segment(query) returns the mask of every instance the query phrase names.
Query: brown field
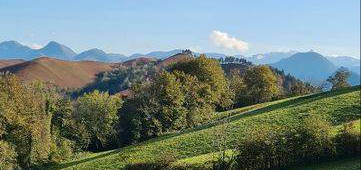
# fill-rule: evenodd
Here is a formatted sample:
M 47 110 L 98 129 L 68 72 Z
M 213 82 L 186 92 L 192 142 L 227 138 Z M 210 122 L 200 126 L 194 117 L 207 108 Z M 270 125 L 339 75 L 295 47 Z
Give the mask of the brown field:
M 181 54 L 178 54 L 174 55 L 161 61 L 158 65 L 160 67 L 165 67 L 175 63 L 184 61 L 190 59 L 191 57 L 187 55 Z
M 111 70 L 114 64 L 110 64 L 106 63 L 91 61 L 65 61 L 47 57 L 42 57 L 29 61 L 5 67 L 0 69 L 0 72 L 8 71 L 20 77 L 22 80 L 27 81 L 39 80 L 53 83 L 58 86 L 62 88 L 79 88 L 93 81 L 95 77 L 98 73 Z
M 144 63 L 144 64 L 156 61 L 156 59 L 144 56 L 145 57 L 141 57 L 134 59 L 129 60 L 122 63 L 122 65 L 129 67 L 130 66 L 134 66 L 138 64 Z
M 9 59 L 5 60 L 0 60 L 0 69 L 6 67 L 21 63 L 25 62 L 25 60 L 19 59 Z

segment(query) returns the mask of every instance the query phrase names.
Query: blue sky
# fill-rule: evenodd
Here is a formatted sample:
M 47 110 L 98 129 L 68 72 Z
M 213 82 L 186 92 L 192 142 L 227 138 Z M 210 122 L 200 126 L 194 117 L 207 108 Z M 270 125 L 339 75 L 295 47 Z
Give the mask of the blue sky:
M 189 48 L 201 52 L 219 52 L 229 54 L 240 54 L 247 55 L 272 51 L 283 51 L 294 50 L 307 51 L 311 49 L 327 55 L 346 55 L 360 58 L 360 0 L 304 0 L 300 1 L 286 0 L 179 0 L 60 0 L 0 0 L 0 41 L 9 40 L 15 40 L 30 46 L 38 47 L 44 45 L 49 41 L 54 40 L 67 45 L 78 52 L 96 47 L 106 51 L 125 54 L 142 53 L 157 50 L 169 50 L 177 48 Z

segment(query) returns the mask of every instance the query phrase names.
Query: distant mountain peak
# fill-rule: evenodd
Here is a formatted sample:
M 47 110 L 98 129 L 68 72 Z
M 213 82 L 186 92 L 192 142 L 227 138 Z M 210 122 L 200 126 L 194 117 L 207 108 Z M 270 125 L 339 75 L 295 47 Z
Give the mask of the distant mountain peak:
M 12 41 L 5 41 L 0 43 L 0 48 L 4 48 L 9 49 L 14 48 L 21 48 L 25 49 L 30 50 L 30 48 L 16 41 L 10 40 Z M 15 50 L 17 49 L 13 49 Z
M 24 58 L 28 59 L 28 55 L 32 50 L 32 49 L 28 47 L 23 45 L 16 41 L 5 41 L 0 43 L 0 59 L 19 59 Z
M 111 62 L 119 62 L 123 60 L 126 56 L 119 54 L 109 54 L 105 52 L 104 51 L 97 48 L 93 48 L 83 52 L 77 55 L 72 59 L 77 60 L 83 60 L 94 61 Z
M 337 67 L 326 58 L 320 54 L 316 52 L 308 51 L 310 52 L 300 52 L 293 55 L 287 58 L 285 58 L 276 63 L 272 64 L 272 66 L 291 74 L 305 81 L 308 81 L 317 84 L 327 79 L 327 77 L 333 73 L 336 69 Z
M 5 45 L 19 45 L 24 46 L 18 42 L 13 40 L 8 40 L 10 41 L 4 41 L 0 43 L 0 44 Z
M 54 57 L 60 59 L 69 60 L 73 59 L 71 58 L 77 54 L 70 48 L 66 46 L 54 41 L 50 41 L 46 46 L 38 50 L 36 50 L 35 55 L 40 56 L 49 56 Z
M 58 48 L 70 50 L 73 51 L 68 47 L 66 47 L 66 46 L 54 41 L 50 41 L 47 45 L 42 48 L 42 50 L 47 49 Z
M 97 48 L 93 48 L 88 50 L 87 50 L 82 53 L 88 52 L 86 53 L 94 53 L 103 54 L 107 54 L 102 50 Z

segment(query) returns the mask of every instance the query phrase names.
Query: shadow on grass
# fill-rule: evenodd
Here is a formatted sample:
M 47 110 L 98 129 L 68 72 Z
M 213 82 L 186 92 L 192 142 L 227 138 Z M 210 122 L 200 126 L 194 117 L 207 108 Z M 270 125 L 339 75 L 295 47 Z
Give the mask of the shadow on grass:
M 121 149 L 118 149 L 102 154 L 92 157 L 83 159 L 70 162 L 64 163 L 51 163 L 44 165 L 43 165 L 40 167 L 34 167 L 31 169 L 36 169 L 43 170 L 48 169 L 57 170 L 70 167 L 75 165 L 83 163 L 94 160 L 105 157 L 110 156 L 110 155 L 118 153 L 120 150 Z

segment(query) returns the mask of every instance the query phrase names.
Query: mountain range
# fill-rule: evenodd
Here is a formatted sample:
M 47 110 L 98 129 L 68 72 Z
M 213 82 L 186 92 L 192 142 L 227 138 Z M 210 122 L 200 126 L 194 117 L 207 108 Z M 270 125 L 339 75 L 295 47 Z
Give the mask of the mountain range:
M 325 81 L 326 79 L 340 68 L 345 69 L 345 68 L 352 72 L 349 78 L 349 83 L 353 85 L 360 84 L 360 77 L 359 73 L 354 72 L 348 68 L 344 66 L 344 62 L 343 64 L 336 65 L 325 57 L 318 53 L 310 51 L 311 52 L 297 53 L 287 58 L 282 59 L 279 61 L 270 65 L 281 70 L 283 70 L 287 73 L 292 75 L 304 81 L 309 82 L 313 84 L 319 84 Z
M 326 58 L 338 67 L 346 67 L 350 69 L 350 71 L 356 72 L 356 73 L 360 74 L 360 60 L 352 57 L 344 56 L 338 56 L 336 57 L 326 57 Z
M 115 63 L 122 62 L 126 65 L 131 65 L 138 62 L 156 60 L 170 61 L 177 60 L 177 54 L 182 53 L 182 50 L 178 49 L 167 51 L 156 51 L 144 54 L 139 53 L 128 56 L 120 54 L 108 53 L 96 48 L 85 51 L 78 54 L 68 47 L 62 44 L 52 41 L 42 48 L 38 49 L 33 49 L 27 46 L 21 44 L 15 41 L 5 41 L 0 44 L 0 68 L 3 68 L 21 63 L 27 61 L 31 62 L 35 59 L 44 56 L 53 58 L 64 61 L 93 61 L 109 63 Z M 360 80 L 360 60 L 355 58 L 346 56 L 334 57 L 324 56 L 318 53 L 312 51 L 306 52 L 288 51 L 290 52 L 273 52 L 254 55 L 247 57 L 240 55 L 236 55 L 237 58 L 243 58 L 255 64 L 267 64 L 293 75 L 299 79 L 317 84 L 325 80 L 339 68 L 344 67 L 351 71 L 351 78 L 350 82 L 354 84 L 359 84 Z M 208 57 L 217 58 L 226 57 L 227 55 L 219 53 L 205 53 Z M 197 56 L 201 53 L 192 53 Z
M 49 42 L 47 45 L 42 48 L 38 49 L 33 49 L 27 46 L 21 44 L 15 41 L 5 41 L 0 44 L 0 59 L 16 59 L 31 60 L 39 57 L 46 56 L 51 57 L 56 59 L 72 61 L 72 60 L 76 61 L 85 60 L 93 61 L 110 62 L 119 62 L 127 58 L 126 56 L 119 54 L 106 53 L 99 49 L 91 49 L 78 54 L 68 47 L 64 45 L 54 41 Z
M 73 50 L 66 46 L 58 43 L 54 41 L 49 42 L 47 45 L 42 48 L 38 49 L 33 49 L 27 46 L 21 44 L 15 41 L 7 41 L 0 43 L 0 59 L 19 59 L 30 60 L 38 57 L 45 56 L 50 56 L 54 58 L 65 60 L 71 60 L 76 54 Z
M 277 62 L 281 60 L 282 59 L 287 58 L 298 52 L 296 51 L 290 51 L 288 52 L 272 52 L 261 54 L 251 55 L 253 56 L 249 57 L 245 58 L 249 61 L 250 61 L 255 64 L 272 64 Z
M 137 53 L 129 56 L 124 55 L 120 54 L 111 53 L 107 53 L 99 49 L 95 48 L 82 52 L 78 54 L 68 47 L 64 45 L 54 41 L 49 42 L 47 45 L 42 48 L 38 49 L 33 49 L 27 46 L 23 45 L 18 42 L 14 41 L 5 41 L 0 43 L 0 59 L 18 59 L 29 60 L 37 58 L 42 56 L 46 56 L 51 57 L 62 60 L 70 60 L 79 61 L 84 60 L 106 62 L 121 62 L 141 57 L 153 58 L 158 59 L 164 59 L 174 55 L 182 52 L 182 50 L 178 49 L 167 51 L 155 51 L 144 54 Z M 256 64 L 272 64 L 289 57 L 297 53 L 297 51 L 289 51 L 287 52 L 272 52 L 254 55 L 247 57 L 240 55 L 235 55 L 235 57 L 244 58 Z M 337 57 L 325 57 L 335 65 L 339 67 L 342 66 L 347 67 L 351 70 L 358 72 L 360 64 L 360 60 L 352 57 L 344 56 Z M 217 58 L 226 57 L 227 55 L 219 53 L 205 53 L 208 57 Z M 194 53 L 195 55 L 199 55 L 201 53 Z

